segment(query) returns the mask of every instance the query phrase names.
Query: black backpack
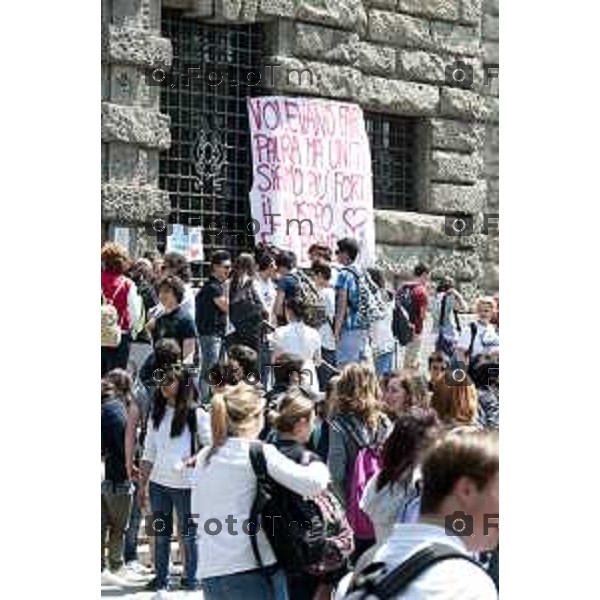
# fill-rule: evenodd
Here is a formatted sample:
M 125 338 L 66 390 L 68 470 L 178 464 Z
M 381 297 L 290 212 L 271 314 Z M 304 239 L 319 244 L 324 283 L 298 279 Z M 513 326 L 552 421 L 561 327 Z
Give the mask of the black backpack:
M 407 284 L 401 287 L 396 294 L 392 325 L 392 331 L 394 336 L 398 341 L 401 346 L 406 346 L 414 338 L 414 324 L 416 320 L 416 308 L 413 295 L 414 285 Z
M 379 562 L 373 563 L 359 573 L 354 576 L 345 597 L 348 600 L 385 600 L 400 596 L 415 579 L 433 565 L 446 559 L 459 559 L 466 560 L 478 566 L 483 572 L 487 573 L 481 564 L 469 556 L 448 545 L 437 543 L 432 543 L 414 554 L 395 568 L 389 570 L 385 563 Z
M 250 522 L 264 529 L 280 567 L 288 574 L 308 573 L 320 576 L 345 570 L 349 557 L 354 549 L 352 531 L 345 517 L 342 505 L 331 490 L 326 490 L 315 499 L 308 500 L 278 484 L 268 476 L 262 442 L 252 442 L 250 446 L 250 458 L 253 469 L 257 477 L 257 490 L 250 516 Z M 264 571 L 264 565 L 258 549 L 256 535 L 251 535 L 251 544 L 255 559 L 259 567 Z
M 237 331 L 245 331 L 248 329 L 260 329 L 261 325 L 263 306 L 253 285 L 252 280 L 248 280 L 242 286 L 238 288 L 230 299 L 229 312 L 229 317 L 231 322 Z

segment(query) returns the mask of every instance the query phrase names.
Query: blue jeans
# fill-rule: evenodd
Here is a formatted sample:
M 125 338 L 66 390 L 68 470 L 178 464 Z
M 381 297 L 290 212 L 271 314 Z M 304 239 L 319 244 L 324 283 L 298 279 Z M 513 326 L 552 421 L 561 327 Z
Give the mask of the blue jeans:
M 206 379 L 208 370 L 217 363 L 221 355 L 223 341 L 221 337 L 214 335 L 201 335 L 199 340 L 201 355 L 201 366 L 202 372 L 200 384 L 201 401 L 208 404 L 209 398 L 210 386 Z
M 191 519 L 191 489 L 177 489 L 164 486 L 151 481 L 149 485 L 149 496 L 152 513 L 164 513 L 165 529 L 156 535 L 155 562 L 157 589 L 167 589 L 169 581 L 169 564 L 171 537 L 173 530 L 173 510 L 176 509 L 181 531 L 181 535 L 185 549 L 185 556 L 184 575 L 187 587 L 194 589 L 197 585 L 197 565 L 198 559 L 197 536 L 197 527 Z
M 271 361 L 271 350 L 269 342 L 265 340 L 261 341 L 260 364 L 260 376 L 261 384 L 265 391 L 269 391 L 271 387 L 272 382 L 270 377 L 272 368 Z
M 138 481 L 134 481 L 133 484 L 134 485 L 133 500 L 128 528 L 125 534 L 124 553 L 124 559 L 125 563 L 138 560 L 137 543 L 138 545 L 138 536 L 142 519 L 142 515 L 141 508 L 139 504 L 139 485 Z
M 378 377 L 382 376 L 387 375 L 392 371 L 393 367 L 393 351 L 392 351 L 377 355 L 375 358 L 375 367 L 376 373 Z
M 267 567 L 272 586 L 269 585 L 265 576 L 259 569 L 222 576 L 205 578 L 201 582 L 201 586 L 205 600 L 257 600 L 261 599 L 276 600 L 288 600 L 287 585 L 286 578 L 282 570 L 275 570 L 277 567 Z M 271 586 L 274 593 L 271 593 Z
M 363 361 L 366 356 L 366 348 L 368 333 L 366 329 L 356 329 L 350 330 L 344 329 L 341 333 L 340 339 L 337 350 L 337 367 L 340 369 L 350 363 L 357 363 Z

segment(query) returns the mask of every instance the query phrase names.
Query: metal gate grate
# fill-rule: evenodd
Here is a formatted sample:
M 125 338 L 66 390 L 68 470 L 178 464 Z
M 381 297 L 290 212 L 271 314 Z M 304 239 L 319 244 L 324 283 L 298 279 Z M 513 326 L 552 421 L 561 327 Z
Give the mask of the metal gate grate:
M 246 97 L 257 92 L 259 88 L 244 83 L 258 81 L 252 75 L 260 70 L 261 30 L 254 26 L 226 26 L 208 25 L 186 18 L 178 11 L 163 9 L 162 35 L 170 39 L 173 47 L 173 63 L 171 73 L 161 90 L 161 111 L 171 117 L 172 146 L 160 155 L 159 186 L 169 192 L 171 203 L 170 222 L 203 227 L 205 262 L 192 265 L 194 280 L 204 279 L 208 274 L 208 263 L 212 251 L 225 248 L 236 254 L 254 246 L 251 234 L 249 195 L 252 173 Z M 165 250 L 165 237 L 159 241 L 159 248 Z
M 381 209 L 414 211 L 418 209 L 415 190 L 416 168 L 416 123 L 415 119 L 365 112 L 365 124 L 371 147 L 373 183 L 374 209 Z

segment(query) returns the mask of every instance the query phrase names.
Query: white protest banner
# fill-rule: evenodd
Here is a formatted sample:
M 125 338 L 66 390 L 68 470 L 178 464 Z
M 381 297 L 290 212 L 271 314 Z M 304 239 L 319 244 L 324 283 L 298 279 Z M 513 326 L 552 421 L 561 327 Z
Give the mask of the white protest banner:
M 202 239 L 202 228 L 198 227 L 189 227 L 179 224 L 173 224 L 171 233 L 167 237 L 167 252 L 176 252 L 185 256 L 189 262 L 204 261 L 204 251 Z
M 128 227 L 120 226 L 115 226 L 113 230 L 113 237 L 114 241 L 124 247 L 129 254 L 131 251 L 131 241 L 130 230 Z
M 361 108 L 355 104 L 315 98 L 300 98 L 272 96 L 248 98 L 253 166 L 253 184 L 250 194 L 251 216 L 259 222 L 254 228 L 257 242 L 271 243 L 281 248 L 294 251 L 303 265 L 308 264 L 308 249 L 312 243 L 322 243 L 334 249 L 336 240 L 346 237 L 357 238 L 361 249 L 360 262 L 366 265 L 375 261 L 375 238 L 370 148 Z

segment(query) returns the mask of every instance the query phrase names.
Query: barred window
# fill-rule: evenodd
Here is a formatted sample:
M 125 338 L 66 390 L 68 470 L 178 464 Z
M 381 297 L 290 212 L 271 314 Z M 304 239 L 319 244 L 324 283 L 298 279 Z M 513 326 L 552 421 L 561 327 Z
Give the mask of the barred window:
M 365 124 L 371 147 L 373 184 L 374 208 L 379 209 L 414 211 L 418 209 L 416 198 L 416 119 L 365 112 Z
M 169 192 L 171 207 L 170 223 L 203 227 L 204 262 L 191 265 L 195 281 L 206 278 L 211 253 L 217 249 L 227 249 L 234 255 L 254 247 L 250 217 L 249 192 L 251 184 L 250 134 L 245 97 L 259 93 L 252 75 L 260 70 L 261 30 L 255 26 L 209 25 L 184 17 L 180 11 L 163 9 L 162 35 L 170 39 L 173 47 L 173 66 L 161 88 L 160 110 L 171 117 L 171 149 L 161 153 L 159 167 L 159 186 Z M 165 235 L 159 241 L 159 249 L 165 250 L 166 240 Z

